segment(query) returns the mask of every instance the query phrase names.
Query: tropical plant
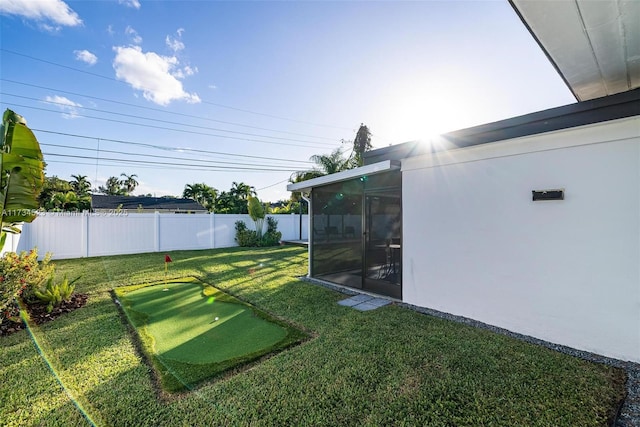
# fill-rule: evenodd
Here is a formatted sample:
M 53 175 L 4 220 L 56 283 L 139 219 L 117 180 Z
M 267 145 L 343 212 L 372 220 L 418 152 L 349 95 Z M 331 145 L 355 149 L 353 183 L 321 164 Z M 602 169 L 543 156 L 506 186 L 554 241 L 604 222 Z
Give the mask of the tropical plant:
M 187 184 L 184 189 L 182 196 L 184 198 L 188 198 L 194 200 L 210 211 L 214 210 L 217 194 L 217 190 L 214 188 L 209 186 L 204 183 L 196 183 L 192 184 Z
M 248 214 L 248 208 L 246 199 L 242 199 L 228 192 L 223 191 L 218 196 L 215 201 L 215 212 L 219 213 L 234 214 Z
M 98 186 L 98 192 L 102 194 L 109 195 L 123 195 L 122 189 L 120 185 L 120 180 L 116 177 L 112 176 L 107 179 L 104 186 Z
M 231 188 L 229 192 L 232 196 L 236 197 L 242 200 L 248 200 L 250 196 L 255 196 L 256 192 L 254 187 L 242 182 L 238 183 L 239 182 L 233 182 Z
M 271 213 L 276 214 L 290 214 L 294 213 L 296 214 L 300 213 L 304 214 L 308 213 L 308 207 L 306 203 L 295 200 L 291 200 L 285 201 L 279 201 L 280 206 L 278 206 L 271 208 Z
M 363 166 L 364 162 L 363 155 L 364 157 L 364 152 L 371 150 L 373 147 L 371 143 L 371 133 L 367 126 L 361 124 L 358 130 L 355 138 L 353 142 L 353 148 L 352 153 L 349 160 L 349 168 L 354 168 L 358 167 Z
M 244 247 L 254 247 L 258 246 L 258 242 L 257 233 L 253 230 L 249 230 L 246 225 L 244 221 L 240 220 L 235 222 L 235 232 L 236 230 L 235 239 L 239 246 Z
M 50 206 L 52 197 L 54 193 L 65 193 L 69 191 L 73 191 L 71 184 L 67 181 L 56 176 L 50 176 L 52 177 L 45 176 L 44 184 L 42 190 L 38 197 L 39 205 L 40 209 L 49 210 L 52 208 Z
M 290 178 L 290 182 L 295 183 L 339 172 L 350 169 L 350 160 L 344 158 L 342 148 L 339 147 L 327 155 L 314 155 L 310 157 L 310 160 L 315 163 L 315 166 L 309 170 L 295 172 Z M 291 197 L 291 201 L 296 202 L 301 202 L 301 196 L 300 192 L 292 192 Z
M 140 183 L 135 179 L 138 176 L 135 174 L 129 175 L 122 173 L 119 175 L 125 178 L 119 181 L 120 187 L 121 185 L 121 190 L 124 195 L 130 195 Z
M 265 215 L 265 211 L 263 206 L 261 202 L 255 197 L 249 196 L 247 204 L 248 204 L 248 211 L 249 215 L 254 222 L 257 235 L 258 239 L 262 239 L 263 226 Z
M 49 200 L 44 203 L 45 204 L 41 206 L 48 211 L 80 211 L 89 210 L 91 207 L 91 196 L 89 195 L 78 196 L 74 191 L 67 191 L 65 192 L 56 192 L 51 195 Z
M 70 175 L 74 179 L 70 183 L 72 190 L 80 197 L 85 196 L 90 194 L 91 187 L 91 183 L 88 181 L 87 176 L 81 175 Z
M 19 254 L 12 252 L 5 253 L 0 259 L 0 320 L 5 316 L 5 312 L 13 302 L 16 297 L 21 296 L 28 301 L 33 294 L 33 290 L 42 284 L 53 271 L 53 265 L 49 264 L 51 254 L 47 253 L 42 261 L 38 262 L 38 252 L 36 248 L 28 252 L 23 251 Z
M 1 138 L 0 143 L 0 183 L 1 223 L 0 248 L 2 248 L 6 239 L 6 233 L 19 233 L 20 229 L 16 225 L 21 222 L 32 222 L 36 217 L 36 210 L 39 206 L 38 196 L 44 184 L 44 163 L 40 146 L 33 132 L 27 127 L 25 118 L 7 109 L 3 115 L 2 125 L 0 129 Z
M 60 304 L 61 302 L 66 301 L 71 297 L 75 288 L 74 283 L 80 278 L 78 277 L 70 282 L 65 274 L 62 282 L 58 283 L 54 282 L 54 276 L 52 273 L 47 280 L 45 286 L 34 290 L 34 295 L 41 301 L 47 303 L 47 312 L 50 313 L 54 307 Z
M 277 230 L 278 221 L 272 217 L 267 217 L 267 230 L 262 239 L 261 246 L 271 246 L 278 245 L 282 237 L 282 233 Z

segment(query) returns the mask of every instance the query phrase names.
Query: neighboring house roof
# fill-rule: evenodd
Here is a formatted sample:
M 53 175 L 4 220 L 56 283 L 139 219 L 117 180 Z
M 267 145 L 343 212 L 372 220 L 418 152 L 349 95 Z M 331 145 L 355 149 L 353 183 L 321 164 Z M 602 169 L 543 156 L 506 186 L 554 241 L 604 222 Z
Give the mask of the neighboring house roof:
M 567 105 L 495 122 L 455 131 L 444 134 L 437 138 L 438 145 L 432 145 L 418 141 L 408 142 L 374 150 L 364 153 L 364 165 L 375 164 L 383 160 L 398 160 L 423 154 L 427 152 L 466 147 L 574 127 L 628 117 L 640 115 L 640 88 L 631 91 L 592 100 Z
M 530 32 L 561 76 L 578 101 L 584 101 L 635 89 L 640 86 L 640 1 L 594 0 L 549 1 L 509 0 L 512 6 Z
M 174 211 L 206 211 L 206 209 L 196 201 L 189 199 L 147 197 L 127 196 L 92 195 L 92 209 L 116 209 L 120 208 L 135 211 L 140 207 L 145 210 Z

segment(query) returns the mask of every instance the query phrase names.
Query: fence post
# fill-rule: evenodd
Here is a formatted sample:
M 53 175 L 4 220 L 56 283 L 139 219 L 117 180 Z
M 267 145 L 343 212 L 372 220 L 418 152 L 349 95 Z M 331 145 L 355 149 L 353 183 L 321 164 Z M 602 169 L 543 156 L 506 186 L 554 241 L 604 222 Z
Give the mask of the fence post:
M 215 212 L 210 212 L 209 215 L 210 215 L 209 220 L 209 226 L 210 238 L 209 240 L 210 244 L 210 248 L 215 248 Z
M 154 229 L 155 233 L 154 240 L 154 251 L 156 252 L 160 252 L 160 214 L 157 210 L 154 213 Z
M 85 211 L 83 213 L 81 225 L 82 230 L 81 233 L 81 251 L 84 257 L 89 257 L 89 213 Z

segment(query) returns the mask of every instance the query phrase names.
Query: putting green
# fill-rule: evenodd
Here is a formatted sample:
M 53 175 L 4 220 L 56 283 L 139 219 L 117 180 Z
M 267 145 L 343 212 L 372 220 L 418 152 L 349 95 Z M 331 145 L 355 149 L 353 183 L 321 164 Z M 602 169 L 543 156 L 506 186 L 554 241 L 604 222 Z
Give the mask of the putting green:
M 279 350 L 300 340 L 305 334 L 287 325 L 219 290 L 192 278 L 187 278 L 166 283 L 118 288 L 116 293 L 127 316 L 139 333 L 144 349 L 154 362 L 157 372 L 161 376 L 174 375 L 175 380 L 162 379 L 171 389 L 180 389 L 175 385 L 176 380 L 183 385 L 195 383 L 239 364 L 247 362 L 275 350 Z

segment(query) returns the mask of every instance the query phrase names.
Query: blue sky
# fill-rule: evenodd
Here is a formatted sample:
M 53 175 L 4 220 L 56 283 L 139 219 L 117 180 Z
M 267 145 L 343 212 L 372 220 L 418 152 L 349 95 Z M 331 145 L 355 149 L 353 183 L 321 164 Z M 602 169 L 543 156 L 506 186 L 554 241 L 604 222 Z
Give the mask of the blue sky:
M 186 183 L 204 182 L 222 191 L 241 181 L 255 187 L 261 200 L 287 199 L 286 182 L 293 171 L 310 168 L 309 157 L 342 146 L 340 140 L 352 140 L 361 122 L 370 127 L 376 148 L 576 102 L 507 1 L 419 1 L 415 2 L 355 1 L 256 2 L 115 0 L 111 1 L 3 0 L 0 4 L 0 109 L 10 108 L 25 117 L 41 143 L 48 164 L 47 174 L 69 179 L 71 174 L 86 175 L 96 188 L 110 176 L 137 174 L 140 185 L 136 193 L 180 195 Z

